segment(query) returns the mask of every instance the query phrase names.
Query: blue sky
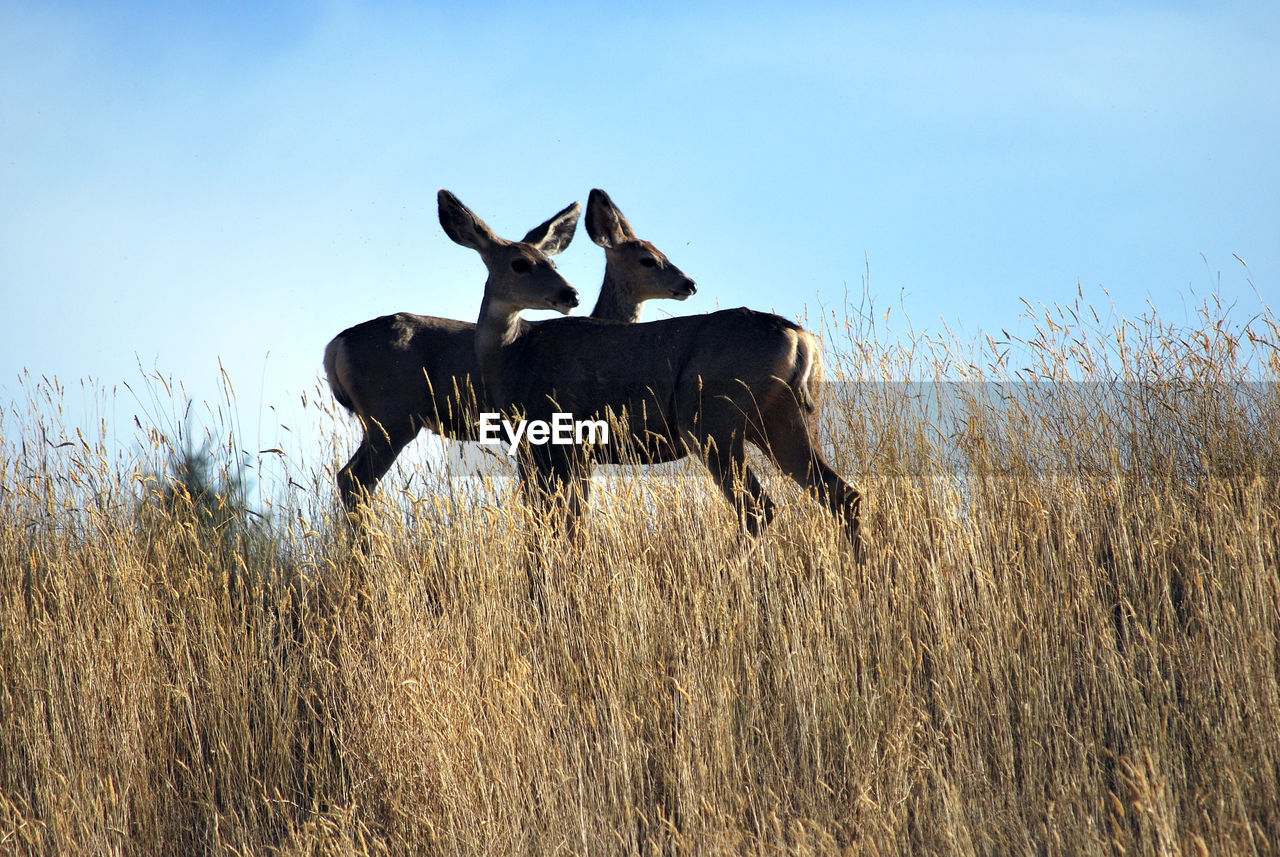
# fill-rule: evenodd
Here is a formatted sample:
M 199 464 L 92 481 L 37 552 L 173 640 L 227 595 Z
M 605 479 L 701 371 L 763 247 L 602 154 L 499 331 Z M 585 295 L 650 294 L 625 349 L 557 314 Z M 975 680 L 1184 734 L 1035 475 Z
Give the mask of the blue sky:
M 19 373 L 136 384 L 139 364 L 180 380 L 195 399 L 216 399 L 222 365 L 248 418 L 245 447 L 275 446 L 274 421 L 295 422 L 298 394 L 315 390 L 324 343 L 349 324 L 397 310 L 473 319 L 485 276 L 476 255 L 449 242 L 436 222 L 434 191 L 445 186 L 511 238 L 598 186 L 701 287 L 693 301 L 663 308 L 680 315 L 740 304 L 793 316 L 858 300 L 866 273 L 876 305 L 906 314 L 917 331 L 949 327 L 964 337 L 1018 327 L 1023 303 L 1071 302 L 1077 291 L 1119 316 L 1140 316 L 1151 305 L 1175 322 L 1213 290 L 1251 315 L 1280 283 L 1280 17 L 1275 4 L 749 4 L 737 3 L 564 4 L 308 3 L 225 4 L 0 2 L 0 406 L 24 395 Z M 603 254 L 581 233 L 559 267 L 592 300 L 603 270 Z M 128 401 L 113 417 L 133 422 Z

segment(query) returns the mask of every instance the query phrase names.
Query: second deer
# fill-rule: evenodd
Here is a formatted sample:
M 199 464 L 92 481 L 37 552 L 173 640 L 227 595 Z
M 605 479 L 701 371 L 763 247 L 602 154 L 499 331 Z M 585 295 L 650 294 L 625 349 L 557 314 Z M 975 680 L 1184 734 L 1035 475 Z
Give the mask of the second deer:
M 740 309 L 639 324 L 622 324 L 590 318 L 565 318 L 531 323 L 519 317 L 523 309 L 551 308 L 567 314 L 578 302 L 577 292 L 561 278 L 546 276 L 553 266 L 536 244 L 503 240 L 448 190 L 438 193 L 440 223 L 453 241 L 477 251 L 489 271 L 476 330 L 477 361 L 491 401 L 503 411 L 542 421 L 566 412 L 580 419 L 609 419 L 616 427 L 611 457 L 659 461 L 695 454 L 704 460 L 721 491 L 738 512 L 740 524 L 753 536 L 774 517 L 775 507 L 745 463 L 745 442 L 758 446 L 794 481 L 813 491 L 838 520 L 857 553 L 860 494 L 831 468 L 818 447 L 818 406 L 823 373 L 820 349 L 813 335 L 780 316 Z M 521 448 L 517 463 L 527 499 L 549 511 L 560 502 L 571 522 L 583 511 L 590 489 L 591 452 L 576 446 L 548 444 Z M 517 258 L 534 261 L 517 267 L 510 260 Z

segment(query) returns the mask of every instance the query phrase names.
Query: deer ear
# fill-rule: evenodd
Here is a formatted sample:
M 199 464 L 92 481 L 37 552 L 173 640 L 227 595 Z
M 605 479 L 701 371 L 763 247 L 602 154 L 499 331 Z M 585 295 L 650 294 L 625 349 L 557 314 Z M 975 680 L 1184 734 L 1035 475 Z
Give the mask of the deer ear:
M 548 256 L 559 254 L 569 245 L 575 232 L 581 211 L 580 203 L 574 202 L 545 222 L 528 232 L 522 242 L 532 245 Z
M 589 235 L 596 244 L 607 249 L 613 248 L 628 240 L 634 240 L 636 236 L 630 224 L 614 204 L 606 192 L 594 188 L 590 193 L 588 204 L 586 225 Z
M 447 190 L 441 188 L 438 192 L 438 206 L 440 223 L 446 233 L 454 242 L 483 253 L 491 249 L 500 241 L 490 228 L 455 196 Z

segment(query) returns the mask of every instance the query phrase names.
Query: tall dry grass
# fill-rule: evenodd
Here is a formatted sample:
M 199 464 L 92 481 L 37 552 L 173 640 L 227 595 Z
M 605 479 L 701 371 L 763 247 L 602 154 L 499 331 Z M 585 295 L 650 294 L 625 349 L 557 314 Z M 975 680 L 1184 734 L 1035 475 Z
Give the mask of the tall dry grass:
M 1189 326 L 1150 319 L 1106 325 L 1078 306 L 1045 312 L 1026 341 L 888 340 L 875 324 L 831 327 L 833 385 L 826 420 L 839 468 L 865 488 L 866 564 L 854 564 L 834 522 L 787 483 L 769 480 L 785 511 L 759 543 L 747 544 L 697 465 L 669 469 L 659 477 L 617 472 L 594 501 L 584 544 L 543 551 L 543 609 L 528 599 L 526 547 L 536 528 L 504 485 L 462 496 L 390 479 L 381 487 L 368 550 L 355 550 L 336 515 L 330 477 L 339 459 L 292 474 L 294 488 L 259 520 L 219 493 L 198 496 L 58 422 L 52 385 L 38 385 L 28 410 L 4 413 L 0 489 L 0 852 L 7 854 L 1271 854 L 1280 840 L 1280 397 L 1280 329 L 1268 311 L 1242 323 L 1212 304 Z M 162 460 L 176 444 L 154 428 L 145 437 Z

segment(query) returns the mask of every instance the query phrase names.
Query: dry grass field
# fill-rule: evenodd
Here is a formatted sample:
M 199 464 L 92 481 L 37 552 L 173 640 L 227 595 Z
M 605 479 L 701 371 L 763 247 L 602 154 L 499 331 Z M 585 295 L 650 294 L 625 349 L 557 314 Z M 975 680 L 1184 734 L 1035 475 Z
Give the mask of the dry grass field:
M 331 476 L 342 460 L 296 462 L 292 493 L 253 516 L 217 472 L 180 481 L 110 455 L 99 440 L 58 423 L 56 384 L 36 385 L 29 405 L 3 412 L 0 458 L 0 853 L 90 855 L 940 854 L 945 855 L 1276 854 L 1280 842 L 1280 329 L 1269 311 L 1241 320 L 1211 304 L 1194 321 L 1102 323 L 1079 305 L 1040 313 L 1037 335 L 1023 342 L 882 341 L 873 326 L 828 325 L 831 384 L 825 419 L 835 466 L 865 491 L 866 563 L 856 564 L 832 519 L 764 464 L 783 514 L 760 541 L 747 543 L 699 465 L 671 468 L 658 478 L 616 469 L 594 501 L 582 545 L 543 547 L 543 609 L 529 601 L 525 547 L 539 535 L 506 484 L 463 498 L 387 480 L 379 489 L 368 550 L 356 550 L 337 513 Z M 176 441 L 147 426 L 152 451 L 169 456 Z

